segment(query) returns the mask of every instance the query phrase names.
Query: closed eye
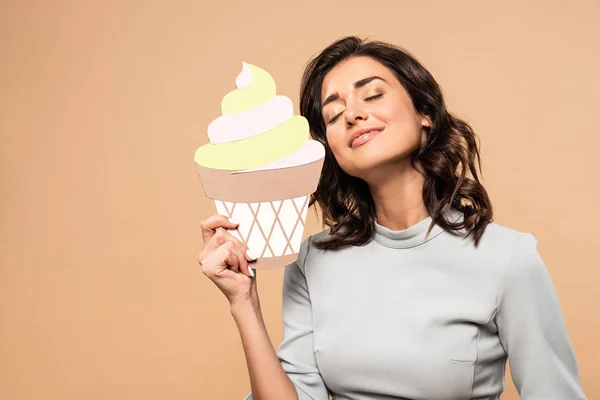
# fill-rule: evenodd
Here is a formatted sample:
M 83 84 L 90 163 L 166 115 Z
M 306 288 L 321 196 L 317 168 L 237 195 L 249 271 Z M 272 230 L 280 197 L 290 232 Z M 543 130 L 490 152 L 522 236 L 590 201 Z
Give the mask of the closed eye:
M 383 95 L 383 93 L 382 93 L 372 96 L 369 97 L 364 100 L 367 101 L 375 100 L 382 97 Z
M 336 122 L 336 120 L 340 117 L 342 113 L 339 113 L 329 120 L 328 124 L 332 124 L 332 123 Z
M 382 97 L 383 95 L 383 93 L 379 93 L 381 94 L 374 95 L 369 97 L 364 100 L 366 101 L 370 101 L 378 99 Z M 332 124 L 336 122 L 343 112 L 336 115 L 331 119 L 328 122 L 328 124 Z

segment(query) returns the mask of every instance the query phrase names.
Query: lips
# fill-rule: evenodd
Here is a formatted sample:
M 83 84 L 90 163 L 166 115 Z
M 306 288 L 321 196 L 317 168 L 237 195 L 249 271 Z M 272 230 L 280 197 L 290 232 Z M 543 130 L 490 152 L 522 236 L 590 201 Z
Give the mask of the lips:
M 372 127 L 366 127 L 368 128 L 363 128 L 356 131 L 350 136 L 349 143 L 349 147 L 353 148 L 361 145 L 365 143 L 380 133 L 384 128 Z

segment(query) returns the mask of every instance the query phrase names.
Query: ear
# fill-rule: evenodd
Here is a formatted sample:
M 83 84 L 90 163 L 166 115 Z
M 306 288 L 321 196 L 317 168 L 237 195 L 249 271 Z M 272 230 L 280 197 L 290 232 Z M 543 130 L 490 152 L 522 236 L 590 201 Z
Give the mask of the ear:
M 432 124 L 431 121 L 430 117 L 426 115 L 423 115 L 421 118 L 421 123 L 422 127 L 425 127 L 430 128 Z
M 428 132 L 431 127 L 431 120 L 429 116 L 425 115 L 421 116 L 421 127 L 422 125 L 421 134 L 421 145 L 423 145 L 426 141 L 427 137 L 426 132 Z

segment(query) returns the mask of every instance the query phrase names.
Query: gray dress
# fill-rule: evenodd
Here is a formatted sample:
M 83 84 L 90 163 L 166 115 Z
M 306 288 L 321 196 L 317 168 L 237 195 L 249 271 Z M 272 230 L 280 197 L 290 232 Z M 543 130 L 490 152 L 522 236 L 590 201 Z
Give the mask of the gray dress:
M 304 240 L 297 262 L 287 265 L 284 275 L 283 300 L 284 338 L 277 352 L 282 366 L 294 384 L 300 400 L 327 400 L 330 393 L 335 400 L 452 399 L 497 400 L 504 389 L 505 366 L 508 357 L 514 382 L 524 400 L 569 400 L 584 399 L 577 366 L 557 296 L 548 272 L 536 248 L 537 242 L 531 234 L 518 232 L 495 224 L 489 224 L 477 249 L 471 240 L 446 232 L 437 226 L 426 236 L 431 217 L 405 230 L 395 232 L 377 224 L 373 239 L 365 246 L 354 246 L 335 251 L 319 251 L 311 242 L 328 234 L 328 230 Z M 454 210 L 452 218 L 463 218 Z

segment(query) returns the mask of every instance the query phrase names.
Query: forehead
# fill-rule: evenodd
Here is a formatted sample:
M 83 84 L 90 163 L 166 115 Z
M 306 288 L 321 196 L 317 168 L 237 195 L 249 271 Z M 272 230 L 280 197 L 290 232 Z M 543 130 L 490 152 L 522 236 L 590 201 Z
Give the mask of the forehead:
M 358 80 L 375 75 L 382 77 L 391 83 L 396 79 L 391 71 L 378 61 L 370 57 L 361 56 L 351 58 L 343 61 L 337 65 L 330 71 L 326 75 L 322 84 L 321 97 L 323 99 L 327 96 L 333 93 L 353 89 L 353 84 Z

